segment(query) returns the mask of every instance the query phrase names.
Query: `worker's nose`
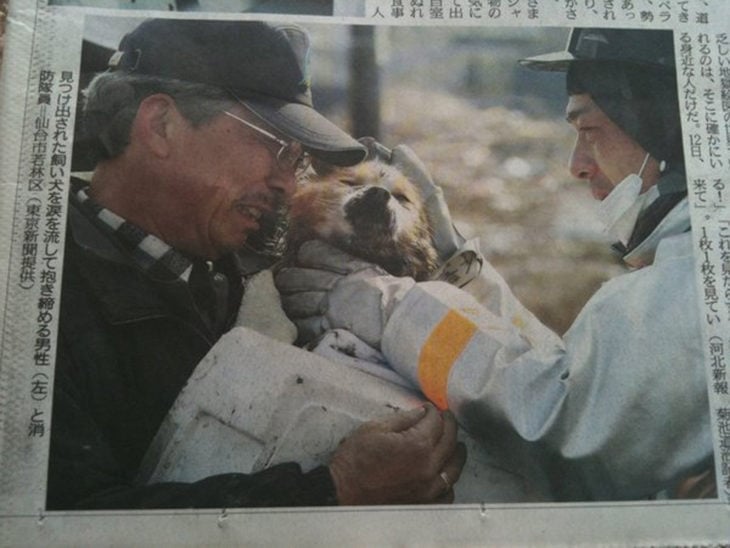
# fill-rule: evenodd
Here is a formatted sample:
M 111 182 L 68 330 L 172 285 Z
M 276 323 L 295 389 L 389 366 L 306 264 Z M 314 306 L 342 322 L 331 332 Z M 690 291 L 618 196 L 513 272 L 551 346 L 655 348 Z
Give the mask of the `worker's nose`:
M 569 161 L 569 169 L 571 174 L 580 180 L 589 181 L 594 177 L 598 171 L 598 167 L 590 152 L 587 148 L 581 141 L 580 135 L 576 137 Z

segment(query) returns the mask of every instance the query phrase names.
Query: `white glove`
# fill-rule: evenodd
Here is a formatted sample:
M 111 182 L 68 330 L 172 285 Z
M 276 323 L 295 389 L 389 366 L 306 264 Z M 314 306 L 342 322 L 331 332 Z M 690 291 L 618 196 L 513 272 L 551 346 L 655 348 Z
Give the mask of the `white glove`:
M 374 348 L 379 348 L 384 328 L 395 306 L 415 284 L 414 279 L 393 277 L 377 266 L 355 258 L 321 241 L 310 241 L 301 246 L 296 256 L 296 266 L 282 268 L 274 279 L 281 294 L 283 307 L 287 314 L 297 325 L 300 343 L 315 338 L 330 329 L 341 328 L 348 330 Z
M 273 277 L 270 270 L 263 270 L 250 278 L 246 285 L 236 321 L 234 325 L 253 329 L 262 334 L 288 344 L 293 343 L 297 337 L 297 331 L 295 326 L 286 316 L 282 309 L 280 297 L 274 285 Z

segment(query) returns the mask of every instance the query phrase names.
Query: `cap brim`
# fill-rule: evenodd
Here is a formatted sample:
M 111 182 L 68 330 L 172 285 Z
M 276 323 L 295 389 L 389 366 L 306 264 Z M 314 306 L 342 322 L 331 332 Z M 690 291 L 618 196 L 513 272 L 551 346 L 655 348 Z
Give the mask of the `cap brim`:
M 351 166 L 360 162 L 367 156 L 367 148 L 310 107 L 305 105 L 268 98 L 266 99 L 240 99 L 241 103 L 266 122 L 287 136 L 301 143 L 308 152 L 327 163 L 342 166 Z
M 566 51 L 560 51 L 527 58 L 519 60 L 520 65 L 533 70 L 560 72 L 566 72 L 572 62 L 578 60 L 574 55 Z

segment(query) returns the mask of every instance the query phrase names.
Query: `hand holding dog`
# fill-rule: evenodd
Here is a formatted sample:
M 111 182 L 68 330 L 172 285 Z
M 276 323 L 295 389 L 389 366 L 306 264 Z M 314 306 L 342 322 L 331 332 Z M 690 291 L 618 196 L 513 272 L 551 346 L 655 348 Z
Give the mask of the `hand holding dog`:
M 310 241 L 302 245 L 297 254 L 295 266 L 282 268 L 276 276 L 276 284 L 281 294 L 283 307 L 290 319 L 294 321 L 299 331 L 299 340 L 310 340 L 330 329 L 344 328 L 356 335 L 372 347 L 379 348 L 384 328 L 394 307 L 415 284 L 413 279 L 390 276 L 380 267 L 353 257 L 321 241 Z
M 335 484 L 339 503 L 343 505 L 378 504 L 451 503 L 454 497 L 452 486 L 458 480 L 466 459 L 466 452 L 464 446 L 456 442 L 457 425 L 452 414 L 448 412 L 439 413 L 431 403 L 421 408 L 395 414 L 383 420 L 365 423 L 341 442 L 330 463 L 329 468 Z

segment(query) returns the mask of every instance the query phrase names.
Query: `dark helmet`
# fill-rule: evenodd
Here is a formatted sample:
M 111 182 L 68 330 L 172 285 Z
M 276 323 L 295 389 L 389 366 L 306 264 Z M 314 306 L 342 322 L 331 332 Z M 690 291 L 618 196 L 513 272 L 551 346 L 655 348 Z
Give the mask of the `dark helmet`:
M 627 29 L 573 28 L 570 33 L 566 50 L 532 57 L 520 60 L 520 64 L 535 70 L 558 71 L 566 72 L 571 64 L 576 61 L 615 61 L 674 70 L 675 61 L 672 31 Z
M 675 166 L 683 163 L 681 128 L 678 103 L 673 35 L 669 30 L 576 28 L 571 31 L 566 50 L 523 59 L 520 63 L 530 69 L 565 72 L 568 94 L 587 93 L 608 117 L 656 159 Z

